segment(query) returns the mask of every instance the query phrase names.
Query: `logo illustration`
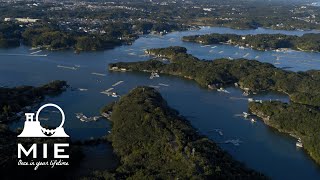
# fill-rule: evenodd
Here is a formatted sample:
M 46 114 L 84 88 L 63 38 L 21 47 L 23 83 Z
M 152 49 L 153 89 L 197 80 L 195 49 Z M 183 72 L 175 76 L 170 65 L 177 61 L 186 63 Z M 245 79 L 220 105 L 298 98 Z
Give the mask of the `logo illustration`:
M 36 113 L 35 120 L 34 117 L 35 113 L 25 113 L 26 119 L 25 123 L 24 124 L 24 128 L 22 132 L 18 137 L 69 137 L 65 132 L 63 127 L 65 120 L 65 115 L 63 111 L 58 105 L 49 103 L 50 104 L 46 104 L 40 107 Z M 40 124 L 39 119 L 39 115 L 42 110 L 47 107 L 54 107 L 58 109 L 60 111 L 62 118 L 61 124 L 55 129 L 50 130 L 50 129 L 43 128 Z

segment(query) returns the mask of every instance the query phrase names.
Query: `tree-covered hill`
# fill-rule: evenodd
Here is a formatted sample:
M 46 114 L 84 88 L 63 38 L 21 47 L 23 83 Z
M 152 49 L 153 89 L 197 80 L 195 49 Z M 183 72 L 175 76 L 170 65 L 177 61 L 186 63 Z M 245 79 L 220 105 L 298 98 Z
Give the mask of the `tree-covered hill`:
M 278 131 L 287 133 L 297 138 L 300 138 L 302 142 L 304 147 L 310 156 L 320 165 L 320 111 L 318 107 L 308 106 L 294 103 L 288 104 L 275 101 L 270 102 L 256 103 L 253 102 L 249 104 L 249 108 L 251 112 L 262 118 L 266 124 L 278 130 Z
M 267 34 L 247 35 L 225 34 L 221 34 L 213 33 L 213 34 L 186 36 L 183 37 L 182 40 L 188 42 L 194 42 L 204 44 L 215 44 L 224 43 L 241 46 L 248 47 L 259 50 L 274 50 L 284 48 L 290 48 L 296 50 L 307 51 L 311 51 L 320 52 L 320 34 L 311 34 L 313 33 L 305 34 L 301 37 L 297 36 L 280 34 Z
M 150 49 L 147 53 L 159 56 L 170 58 L 170 63 L 165 63 L 156 59 L 140 62 L 121 63 L 110 64 L 109 67 L 112 70 L 119 68 L 124 68 L 129 71 L 156 72 L 184 77 L 194 80 L 203 87 L 207 86 L 212 89 L 218 88 L 236 83 L 243 90 L 249 92 L 256 92 L 272 90 L 282 92 L 289 95 L 291 103 L 287 104 L 279 102 L 275 102 L 251 103 L 249 109 L 255 114 L 265 119 L 271 119 L 264 122 L 282 132 L 289 133 L 298 138 L 301 138 L 305 148 L 314 160 L 320 163 L 320 148 L 319 133 L 320 121 L 319 117 L 320 97 L 319 88 L 320 90 L 320 71 L 316 70 L 312 70 L 304 72 L 293 72 L 274 67 L 273 65 L 253 60 L 239 59 L 236 60 L 222 59 L 211 61 L 200 60 L 184 52 L 187 50 L 180 47 L 168 47 L 170 48 Z
M 170 108 L 160 94 L 155 89 L 148 87 L 139 87 L 134 89 L 113 105 L 111 118 L 112 124 L 112 130 L 110 135 L 110 139 L 115 152 L 120 158 L 121 162 L 115 171 L 109 173 L 105 172 L 95 173 L 99 177 L 121 179 L 222 179 L 266 179 L 263 175 L 252 170 L 247 169 L 244 165 L 236 161 L 227 153 L 219 148 L 215 143 L 204 136 L 198 134 L 186 119 L 178 114 L 178 112 Z
M 204 87 L 217 88 L 236 83 L 244 90 L 250 92 L 256 92 L 269 90 L 273 90 L 285 93 L 289 95 L 291 100 L 298 103 L 319 106 L 320 104 L 320 75 L 319 71 L 295 72 L 287 71 L 276 67 L 268 63 L 264 63 L 254 60 L 239 59 L 235 60 L 223 59 L 217 59 L 213 61 L 209 61 L 201 60 L 191 55 L 186 53 L 186 49 L 181 47 L 167 47 L 169 48 L 151 49 L 147 51 L 150 54 L 169 58 L 170 63 L 166 63 L 153 59 L 148 61 L 120 63 L 109 64 L 109 69 L 113 70 L 123 68 L 127 70 L 147 72 L 157 72 L 165 74 L 175 75 L 195 80 L 199 84 Z

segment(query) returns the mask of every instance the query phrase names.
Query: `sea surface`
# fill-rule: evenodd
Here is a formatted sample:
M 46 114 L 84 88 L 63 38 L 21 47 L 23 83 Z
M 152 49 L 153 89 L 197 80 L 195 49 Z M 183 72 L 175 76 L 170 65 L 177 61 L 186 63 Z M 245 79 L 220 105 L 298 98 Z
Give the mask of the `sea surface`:
M 320 53 L 301 52 L 291 50 L 283 52 L 269 51 L 260 51 L 249 49 L 242 49 L 228 45 L 220 45 L 204 46 L 194 43 L 181 42 L 181 38 L 186 35 L 213 33 L 234 33 L 243 35 L 247 34 L 280 33 L 300 36 L 306 33 L 320 33 L 316 31 L 305 32 L 301 31 L 281 31 L 261 28 L 254 30 L 236 30 L 227 28 L 209 27 L 203 27 L 199 30 L 176 32 L 170 33 L 164 36 L 156 36 L 148 35 L 140 37 L 132 45 L 118 47 L 111 50 L 96 52 L 84 52 L 77 54 L 70 50 L 62 51 L 43 51 L 31 54 L 36 51 L 25 46 L 9 49 L 0 49 L 0 86 L 15 87 L 13 86 L 28 85 L 38 86 L 53 80 L 66 80 L 71 87 L 59 96 L 46 98 L 44 103 L 55 103 L 62 107 L 66 115 L 65 130 L 73 140 L 86 140 L 100 137 L 106 135 L 111 128 L 109 122 L 103 119 L 93 122 L 83 122 L 76 118 L 75 113 L 82 113 L 88 116 L 97 116 L 101 107 L 117 99 L 106 95 L 99 92 L 112 87 L 119 95 L 124 95 L 137 86 L 146 85 L 156 86 L 171 107 L 176 109 L 189 120 L 198 130 L 216 142 L 236 159 L 244 163 L 249 167 L 262 172 L 274 179 L 320 179 L 320 168 L 309 157 L 303 149 L 296 148 L 295 144 L 296 140 L 288 136 L 266 126 L 259 119 L 256 124 L 243 118 L 241 114 L 248 111 L 248 98 L 263 100 L 278 100 L 290 102 L 286 95 L 275 92 L 271 92 L 244 97 L 241 90 L 234 87 L 226 88 L 231 93 L 224 93 L 201 88 L 193 81 L 171 76 L 163 75 L 159 78 L 149 79 L 150 74 L 130 72 L 109 72 L 107 67 L 109 63 L 124 61 L 129 62 L 147 60 L 151 57 L 144 55 L 144 49 L 172 46 L 182 46 L 187 48 L 189 53 L 201 59 L 211 60 L 222 57 L 255 59 L 264 62 L 268 62 L 291 71 L 304 71 L 312 69 L 320 69 Z M 86 158 L 80 168 L 85 169 L 91 168 L 106 169 L 114 167 L 116 163 L 115 157 L 109 143 L 85 148 Z M 58 117 L 55 111 L 49 110 L 41 114 L 41 125 L 57 125 L 52 117 Z M 10 127 L 14 130 L 23 127 L 24 118 L 19 121 L 12 123 Z M 239 140 L 239 145 L 225 144 L 226 140 Z M 111 86 L 119 81 L 125 81 L 115 87 Z M 216 133 L 216 129 L 220 130 L 223 134 Z M 36 107 L 31 110 L 31 112 L 38 111 Z M 158 85 L 159 83 L 165 84 L 169 86 Z M 78 88 L 87 90 L 81 92 Z

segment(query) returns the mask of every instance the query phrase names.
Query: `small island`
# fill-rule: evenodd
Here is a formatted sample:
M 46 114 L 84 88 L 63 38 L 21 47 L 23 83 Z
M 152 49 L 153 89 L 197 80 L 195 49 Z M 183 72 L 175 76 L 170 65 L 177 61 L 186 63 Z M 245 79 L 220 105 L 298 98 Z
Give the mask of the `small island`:
M 301 51 L 305 51 L 320 52 L 320 34 L 315 34 L 311 33 L 305 34 L 300 37 L 298 36 L 279 34 L 267 34 L 247 35 L 227 34 L 223 34 L 213 33 L 213 34 L 185 36 L 181 39 L 186 42 L 192 42 L 209 45 L 210 44 L 227 44 L 239 46 L 239 48 L 250 48 L 263 51 L 268 50 L 275 50 L 279 51 L 283 50 L 290 49 Z
M 117 68 L 123 68 L 129 71 L 155 72 L 183 77 L 196 81 L 200 86 L 212 89 L 216 89 L 234 85 L 242 89 L 246 94 L 255 93 L 266 91 L 276 91 L 287 94 L 291 100 L 290 104 L 279 103 L 279 105 L 269 106 L 267 102 L 257 103 L 251 103 L 250 108 L 253 113 L 265 119 L 269 115 L 272 123 L 265 123 L 281 131 L 294 134 L 294 136 L 302 138 L 302 142 L 306 144 L 304 147 L 309 153 L 313 159 L 320 163 L 319 138 L 318 134 L 316 133 L 319 122 L 319 116 L 320 112 L 319 108 L 320 102 L 320 71 L 314 70 L 303 72 L 293 72 L 284 70 L 276 67 L 268 63 L 264 63 L 254 60 L 238 59 L 234 60 L 224 59 L 218 59 L 211 61 L 201 60 L 191 55 L 186 53 L 186 49 L 182 47 L 170 47 L 166 48 L 151 49 L 146 52 L 161 58 L 165 57 L 169 59 L 169 63 L 164 62 L 156 58 L 147 61 L 135 62 L 121 62 L 108 65 L 110 70 Z M 296 125 L 294 130 L 281 123 L 287 123 L 291 125 Z M 303 109 L 311 111 L 302 111 Z M 314 113 L 318 114 L 316 117 Z
M 107 179 L 193 179 L 266 179 L 266 177 L 260 173 L 249 169 L 239 162 L 234 160 L 231 156 L 206 137 L 199 134 L 184 117 L 180 116 L 177 111 L 169 107 L 167 103 L 155 89 L 148 87 L 137 87 L 124 96 L 117 102 L 110 106 L 106 106 L 103 110 L 108 111 L 112 110 L 111 118 L 112 128 L 109 138 L 111 142 L 115 152 L 120 157 L 120 164 L 114 171 L 106 172 L 96 172 L 95 177 Z

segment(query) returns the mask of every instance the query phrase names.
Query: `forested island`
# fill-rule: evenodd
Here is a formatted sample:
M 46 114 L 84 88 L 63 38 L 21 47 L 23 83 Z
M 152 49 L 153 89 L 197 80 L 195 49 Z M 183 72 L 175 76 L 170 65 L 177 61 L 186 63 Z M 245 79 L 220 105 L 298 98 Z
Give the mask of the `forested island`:
M 267 179 L 264 175 L 246 168 L 244 165 L 234 160 L 229 154 L 222 150 L 212 141 L 206 137 L 199 134 L 184 117 L 180 116 L 177 111 L 169 107 L 167 103 L 155 89 L 148 87 L 137 87 L 124 96 L 116 103 L 106 107 L 104 111 L 113 110 L 110 119 L 112 123 L 112 129 L 109 137 L 115 152 L 120 157 L 120 164 L 114 171 L 96 172 L 93 176 L 97 178 L 108 179 L 208 179 Z M 92 179 L 93 177 L 87 178 Z
M 224 59 L 218 59 L 211 61 L 201 60 L 187 53 L 187 49 L 182 47 L 167 47 L 169 48 L 150 49 L 145 52 L 156 56 L 168 58 L 170 62 L 166 63 L 156 59 L 152 59 L 147 61 L 135 62 L 121 62 L 108 65 L 110 70 L 125 69 L 129 71 L 154 72 L 179 76 L 194 80 L 201 86 L 215 89 L 232 85 L 236 85 L 248 93 L 256 93 L 269 90 L 282 92 L 288 95 L 291 101 L 291 105 L 282 104 L 275 106 L 266 108 L 265 103 L 259 104 L 251 104 L 250 109 L 257 115 L 262 114 L 270 117 L 276 125 L 270 125 L 281 131 L 293 133 L 298 137 L 302 137 L 304 143 L 306 143 L 305 149 L 310 153 L 311 157 L 319 163 L 320 152 L 319 149 L 320 143 L 318 134 L 311 134 L 317 131 L 317 126 L 314 124 L 320 122 L 319 116 L 314 114 L 315 112 L 319 113 L 320 97 L 320 71 L 312 70 L 304 72 L 293 72 L 284 70 L 276 67 L 268 63 L 264 63 L 254 60 L 238 59 L 234 60 Z M 299 109 L 305 109 L 309 107 L 311 112 L 307 113 Z M 290 127 L 295 125 L 295 130 Z M 283 109 L 288 106 L 287 111 Z M 290 113 L 290 117 L 285 115 Z M 291 124 L 287 127 L 285 124 Z M 301 117 L 302 119 L 296 118 Z
M 167 32 L 186 29 L 186 27 L 180 27 L 176 25 L 172 25 L 163 23 L 156 24 L 152 23 L 145 23 L 127 24 L 111 23 L 105 26 L 102 31 L 105 33 L 94 32 L 96 33 L 89 33 L 77 31 L 69 31 L 62 29 L 57 25 L 41 22 L 35 23 L 31 26 L 19 26 L 19 23 L 11 22 L 0 22 L 0 48 L 19 47 L 21 42 L 24 45 L 36 48 L 50 50 L 59 50 L 72 49 L 77 52 L 86 51 L 95 51 L 109 49 L 125 44 L 130 44 L 139 37 L 139 35 L 146 33 L 146 34 L 156 30 L 158 32 L 163 31 Z
M 223 34 L 213 33 L 213 34 L 185 36 L 181 39 L 186 42 L 194 42 L 202 44 L 227 44 L 234 45 L 242 47 L 246 47 L 264 51 L 265 50 L 269 50 L 288 49 L 288 48 L 301 51 L 309 51 L 320 52 L 320 34 L 316 34 L 310 33 L 299 36 L 288 35 L 280 34 L 267 34 L 247 35 L 227 34 Z

